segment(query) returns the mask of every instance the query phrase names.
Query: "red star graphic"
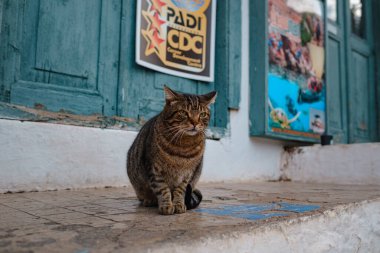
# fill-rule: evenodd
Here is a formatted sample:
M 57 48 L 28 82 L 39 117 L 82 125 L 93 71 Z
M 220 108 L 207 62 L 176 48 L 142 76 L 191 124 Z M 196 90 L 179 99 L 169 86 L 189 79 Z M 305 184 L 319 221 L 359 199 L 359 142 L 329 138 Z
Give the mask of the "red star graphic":
M 159 32 L 160 32 L 160 26 L 166 22 L 162 20 L 159 17 L 158 13 L 156 11 L 152 19 L 152 25 L 154 28 L 155 29 Z
M 150 0 L 151 4 L 150 10 L 148 11 L 158 11 L 156 12 L 161 13 L 162 9 L 162 7 L 166 5 L 166 3 L 161 0 Z
M 150 50 L 153 46 L 154 47 L 158 48 L 160 44 L 164 42 L 166 40 L 161 39 L 159 36 L 157 31 L 155 31 L 153 32 L 153 36 L 152 40 L 153 42 L 150 46 Z
M 159 14 L 156 12 L 153 13 L 155 14 L 149 13 L 151 12 L 142 11 L 142 13 L 145 19 L 147 20 L 148 24 L 147 30 L 155 30 L 159 33 L 161 34 L 161 25 L 167 22 L 161 20 Z

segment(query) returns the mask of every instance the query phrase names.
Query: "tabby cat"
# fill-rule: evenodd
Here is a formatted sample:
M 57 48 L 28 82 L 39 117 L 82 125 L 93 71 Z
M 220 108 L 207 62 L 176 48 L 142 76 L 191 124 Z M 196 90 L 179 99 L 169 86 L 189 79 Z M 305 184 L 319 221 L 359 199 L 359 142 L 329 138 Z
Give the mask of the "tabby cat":
M 158 206 L 159 213 L 165 215 L 184 213 L 187 209 L 191 209 L 198 206 L 202 198 L 200 190 L 193 190 L 201 174 L 205 142 L 205 132 L 210 119 L 210 105 L 216 101 L 216 91 L 203 95 L 197 95 L 178 93 L 164 86 L 165 97 L 166 101 L 163 111 L 144 124 L 128 152 L 127 165 L 127 171 L 130 181 L 133 186 L 137 196 L 144 206 Z

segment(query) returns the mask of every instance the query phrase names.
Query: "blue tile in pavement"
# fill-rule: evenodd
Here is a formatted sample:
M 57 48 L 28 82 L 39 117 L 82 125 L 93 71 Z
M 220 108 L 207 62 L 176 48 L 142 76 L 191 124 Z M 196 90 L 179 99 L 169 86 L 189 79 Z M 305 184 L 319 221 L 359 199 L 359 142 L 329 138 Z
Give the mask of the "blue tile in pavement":
M 227 205 L 216 208 L 200 208 L 195 210 L 196 212 L 212 214 L 212 215 L 227 216 L 252 220 L 258 220 L 265 219 L 273 217 L 286 216 L 290 215 L 292 213 L 301 213 L 308 212 L 316 210 L 321 207 L 317 205 L 295 204 L 283 202 L 274 202 L 276 203 L 260 204 L 232 205 Z
M 292 212 L 301 213 L 313 211 L 318 209 L 321 207 L 318 205 L 310 205 L 298 204 L 280 203 L 281 207 L 279 210 L 284 211 L 288 211 Z

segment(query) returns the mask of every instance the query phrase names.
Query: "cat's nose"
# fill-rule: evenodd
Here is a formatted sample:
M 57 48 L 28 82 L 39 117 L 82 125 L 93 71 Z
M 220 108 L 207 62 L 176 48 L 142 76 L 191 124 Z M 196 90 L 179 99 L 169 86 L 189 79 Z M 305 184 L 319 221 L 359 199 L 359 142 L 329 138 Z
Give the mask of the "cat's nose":
M 198 125 L 197 124 L 194 120 L 190 119 L 191 126 L 192 124 L 194 128 Z
M 194 122 L 192 123 L 193 129 L 191 130 L 197 130 L 198 126 L 197 128 L 198 124 Z

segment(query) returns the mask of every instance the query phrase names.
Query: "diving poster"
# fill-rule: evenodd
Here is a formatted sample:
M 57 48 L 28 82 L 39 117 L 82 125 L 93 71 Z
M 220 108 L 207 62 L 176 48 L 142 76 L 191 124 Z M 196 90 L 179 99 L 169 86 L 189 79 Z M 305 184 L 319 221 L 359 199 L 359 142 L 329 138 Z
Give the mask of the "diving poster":
M 269 131 L 272 132 L 315 139 L 319 139 L 321 134 L 325 133 L 325 93 L 326 89 L 325 72 L 325 40 L 323 2 L 319 0 L 269 0 L 268 46 L 269 59 L 268 88 Z
M 214 80 L 214 66 L 215 32 L 216 0 L 138 0 L 137 4 L 136 47 L 136 62 L 140 65 L 161 72 L 186 78 L 211 82 Z

